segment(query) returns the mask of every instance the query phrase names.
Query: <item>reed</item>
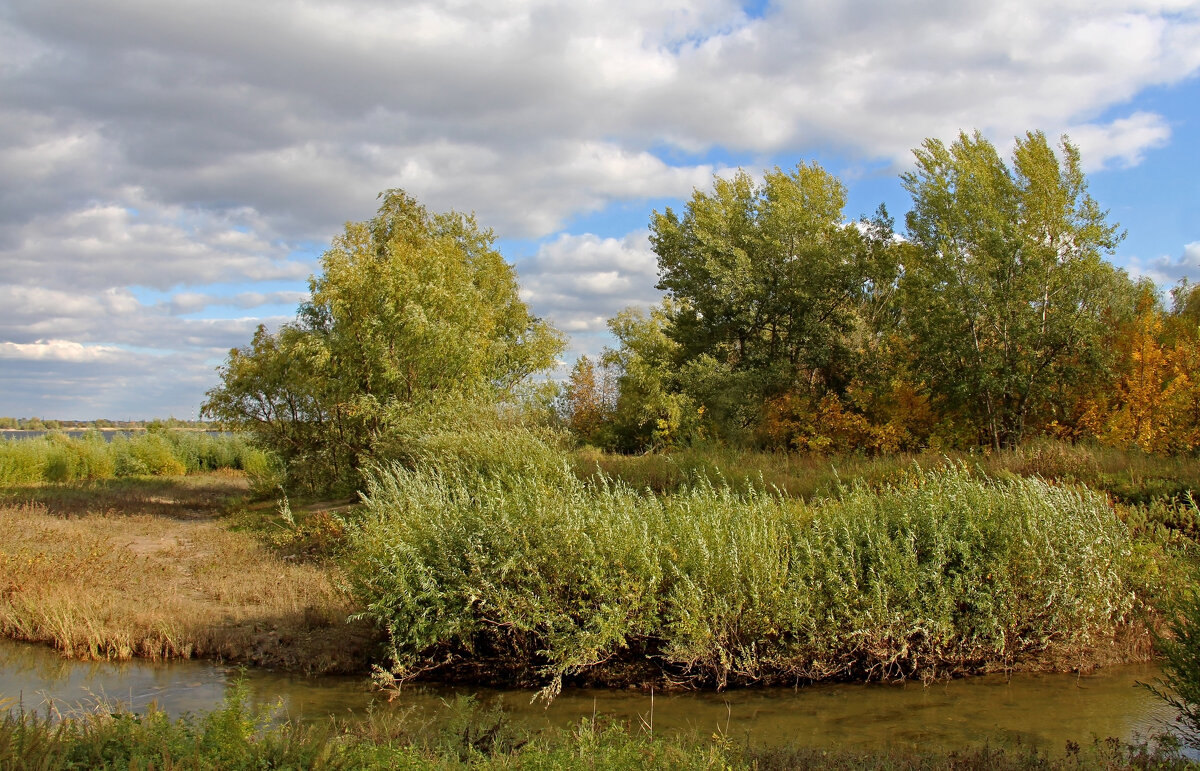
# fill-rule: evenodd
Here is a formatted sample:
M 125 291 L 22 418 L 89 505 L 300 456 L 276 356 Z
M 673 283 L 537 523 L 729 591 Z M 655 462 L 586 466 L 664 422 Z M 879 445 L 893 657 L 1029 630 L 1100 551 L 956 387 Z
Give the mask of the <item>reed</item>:
M 583 478 L 607 477 L 623 481 L 636 489 L 668 494 L 700 481 L 739 489 L 776 490 L 808 500 L 835 495 L 839 487 L 851 479 L 875 487 L 903 478 L 915 463 L 928 471 L 963 464 L 989 477 L 1011 476 L 1032 477 L 1070 484 L 1083 484 L 1127 505 L 1145 505 L 1157 501 L 1183 506 L 1189 491 L 1200 498 L 1200 456 L 1157 456 L 1134 450 L 1121 450 L 1093 443 L 1072 443 L 1040 438 L 1019 447 L 998 452 L 944 452 L 928 450 L 918 453 L 824 455 L 817 453 L 774 453 L 703 444 L 667 452 L 632 455 L 609 454 L 586 446 L 571 453 L 572 468 Z

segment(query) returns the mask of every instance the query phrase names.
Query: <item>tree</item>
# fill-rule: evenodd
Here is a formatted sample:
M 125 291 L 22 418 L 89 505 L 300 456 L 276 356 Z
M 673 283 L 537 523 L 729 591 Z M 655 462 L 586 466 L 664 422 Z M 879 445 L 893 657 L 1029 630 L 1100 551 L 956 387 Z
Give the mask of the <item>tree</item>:
M 492 246 L 493 233 L 479 228 L 473 217 L 456 213 L 432 214 L 401 190 L 383 192 L 377 216 L 365 222 L 349 223 L 321 259 L 321 273 L 310 279 L 311 300 L 300 306 L 297 319 L 273 334 L 260 327 L 249 347 L 232 350 L 220 372 L 222 383 L 208 392 L 202 414 L 254 432 L 286 461 L 293 478 L 313 487 L 356 484 L 359 466 L 376 457 L 395 421 L 442 398 L 458 398 L 465 394 L 501 401 L 531 375 L 552 366 L 563 345 L 560 333 L 531 315 L 519 297 L 515 273 Z
M 600 443 L 600 433 L 610 421 L 615 404 L 615 385 L 610 372 L 603 364 L 598 368 L 589 356 L 581 356 L 574 366 L 566 384 L 562 402 L 562 413 L 571 432 L 587 442 Z
M 612 448 L 625 452 L 664 448 L 689 442 L 701 436 L 702 411 L 683 390 L 683 378 L 677 364 L 680 359 L 680 345 L 668 335 L 669 319 L 679 311 L 669 296 L 659 305 L 651 308 L 648 314 L 637 308 L 625 309 L 607 323 L 618 344 L 618 348 L 605 350 L 602 359 L 603 366 L 616 374 L 617 394 L 611 417 Z
M 907 217 L 908 237 L 918 248 L 903 272 L 904 323 L 911 336 L 919 371 L 945 407 L 971 414 L 989 443 L 998 448 L 1019 442 L 1032 419 L 1050 406 L 1052 386 L 1093 378 L 1106 367 L 1106 353 L 1101 343 L 1110 291 L 1117 283 L 1129 281 L 1102 259 L 1124 237 L 1088 193 L 1078 150 L 1064 137 L 1057 156 L 1039 131 L 1017 139 L 1011 169 L 982 135 L 962 135 L 949 147 L 932 138 L 916 151 L 917 168 L 901 177 L 915 204 Z
M 846 338 L 854 323 L 854 311 L 874 282 L 889 286 L 893 276 L 872 274 L 887 261 L 875 260 L 888 250 L 873 248 L 891 237 L 884 210 L 872 226 L 859 228 L 842 221 L 846 191 L 841 182 L 817 165 L 799 164 L 793 172 L 769 171 L 758 185 L 742 170 L 729 179 L 716 177 L 712 194 L 695 191 L 682 217 L 670 209 L 652 216 L 651 242 L 659 263 L 659 285 L 674 302 L 665 333 L 679 345 L 679 367 L 696 369 L 686 380 L 717 423 L 744 428 L 761 416 L 764 400 L 799 387 L 817 391 L 845 386 L 851 367 Z

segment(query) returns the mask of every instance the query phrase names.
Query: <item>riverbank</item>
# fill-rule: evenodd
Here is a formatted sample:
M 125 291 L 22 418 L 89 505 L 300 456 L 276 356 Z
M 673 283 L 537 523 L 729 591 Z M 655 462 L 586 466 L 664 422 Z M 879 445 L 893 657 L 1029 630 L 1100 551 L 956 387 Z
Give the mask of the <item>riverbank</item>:
M 1035 447 L 971 470 L 959 462 L 925 472 L 903 459 L 834 458 L 824 472 L 817 461 L 759 454 L 752 463 L 795 479 L 839 478 L 836 465 L 851 466 L 865 482 L 830 497 L 805 499 L 773 492 L 752 464 L 741 463 L 742 481 L 731 472 L 739 459 L 719 455 L 624 459 L 575 454 L 572 474 L 562 452 L 538 442 L 447 462 L 442 473 L 398 471 L 373 489 L 366 508 L 335 501 L 287 509 L 274 501 L 250 502 L 248 477 L 237 471 L 0 488 L 0 635 L 52 645 L 66 656 L 104 659 L 205 657 L 306 673 L 367 673 L 378 662 L 400 676 L 505 686 L 568 686 L 717 687 L 843 680 L 933 679 L 1001 670 L 1068 671 L 1150 658 L 1154 602 L 1177 582 L 1169 545 L 1193 515 L 1175 503 L 1125 504 L 1087 491 L 1067 471 L 1107 480 L 1139 479 L 1140 491 L 1157 489 L 1171 462 L 1138 458 L 1122 471 L 1066 444 Z M 614 467 L 624 479 L 655 467 L 679 476 L 659 492 L 593 476 L 596 465 Z M 368 621 L 348 625 L 346 618 L 365 609 Z M 389 630 L 386 647 L 375 628 Z
M 44 485 L 6 488 L 0 495 L 0 634 L 16 639 L 49 644 L 68 657 L 118 660 L 136 657 L 155 659 L 202 657 L 316 674 L 366 671 L 374 640 L 367 626 L 345 622 L 356 606 L 340 587 L 337 569 L 331 564 L 289 560 L 252 533 L 232 531 L 228 514 L 250 488 L 243 473 L 216 472 L 182 477 L 108 480 L 73 486 Z

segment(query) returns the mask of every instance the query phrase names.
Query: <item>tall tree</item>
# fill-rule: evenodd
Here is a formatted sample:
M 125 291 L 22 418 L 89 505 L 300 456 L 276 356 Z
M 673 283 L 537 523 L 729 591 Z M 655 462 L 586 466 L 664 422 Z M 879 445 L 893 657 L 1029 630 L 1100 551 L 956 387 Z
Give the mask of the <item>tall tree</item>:
M 907 220 L 908 238 L 920 248 L 903 268 L 904 322 L 911 335 L 920 370 L 930 387 L 948 406 L 974 415 L 987 441 L 997 448 L 1021 441 L 1032 416 L 1047 408 L 1052 385 L 1092 377 L 1106 366 L 1101 340 L 1108 298 L 1115 282 L 1128 281 L 1102 259 L 1124 236 L 1089 195 L 1077 148 L 1064 138 L 1056 154 L 1039 131 L 1017 139 L 1011 168 L 1001 159 L 994 146 L 979 134 L 963 134 L 949 147 L 932 138 L 915 151 L 916 169 L 901 178 L 914 200 Z
M 729 179 L 716 177 L 712 194 L 696 190 L 681 217 L 670 209 L 651 217 L 651 242 L 659 263 L 659 285 L 674 302 L 666 333 L 679 344 L 680 365 L 696 369 L 687 379 L 703 392 L 694 394 L 715 415 L 720 404 L 726 421 L 745 424 L 759 415 L 764 399 L 797 387 L 818 388 L 845 379 L 846 335 L 853 323 L 853 312 L 869 284 L 870 250 L 864 244 L 882 229 L 850 227 L 843 219 L 846 191 L 841 182 L 816 164 L 799 164 L 793 172 L 769 171 L 760 185 L 742 170 Z
M 234 349 L 220 372 L 223 383 L 209 392 L 203 413 L 255 432 L 313 486 L 356 483 L 358 466 L 373 457 L 393 420 L 406 411 L 419 410 L 439 398 L 472 394 L 500 400 L 529 375 L 552 366 L 563 342 L 558 332 L 532 316 L 519 297 L 515 273 L 492 246 L 492 232 L 479 228 L 473 217 L 453 212 L 432 214 L 401 190 L 383 192 L 377 216 L 365 222 L 349 223 L 321 259 L 322 272 L 310 279 L 311 299 L 300 307 L 297 319 L 273 335 L 260 328 L 249 348 Z

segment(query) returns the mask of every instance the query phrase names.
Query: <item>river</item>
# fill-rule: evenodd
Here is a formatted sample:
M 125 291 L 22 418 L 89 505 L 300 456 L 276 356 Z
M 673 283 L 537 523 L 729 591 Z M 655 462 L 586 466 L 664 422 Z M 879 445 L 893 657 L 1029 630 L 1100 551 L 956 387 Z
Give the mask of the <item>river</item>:
M 1068 740 L 1085 743 L 1094 737 L 1132 739 L 1160 732 L 1172 714 L 1151 694 L 1136 685 L 1159 674 L 1153 666 L 1110 667 L 1089 675 L 1031 674 L 969 678 L 928 685 L 826 685 L 789 689 L 752 689 L 713 693 L 682 692 L 649 694 L 643 691 L 567 690 L 547 708 L 531 701 L 532 692 L 473 691 L 481 702 L 499 699 L 515 719 L 532 727 L 566 726 L 596 714 L 638 726 L 653 724 L 654 732 L 691 732 L 705 737 L 720 732 L 736 740 L 867 750 L 891 746 L 930 750 L 1015 740 L 1060 751 Z M 218 705 L 238 670 L 205 662 L 82 663 L 64 660 L 48 648 L 0 640 L 0 697 L 18 700 L 27 709 L 45 710 L 50 701 L 62 712 L 94 704 L 100 697 L 142 711 L 152 702 L 173 715 L 203 712 Z M 376 698 L 363 678 L 305 678 L 252 669 L 244 674 L 253 704 L 280 705 L 279 716 L 302 721 L 361 715 Z M 405 689 L 396 700 L 376 707 L 434 713 L 463 689 L 420 686 Z

